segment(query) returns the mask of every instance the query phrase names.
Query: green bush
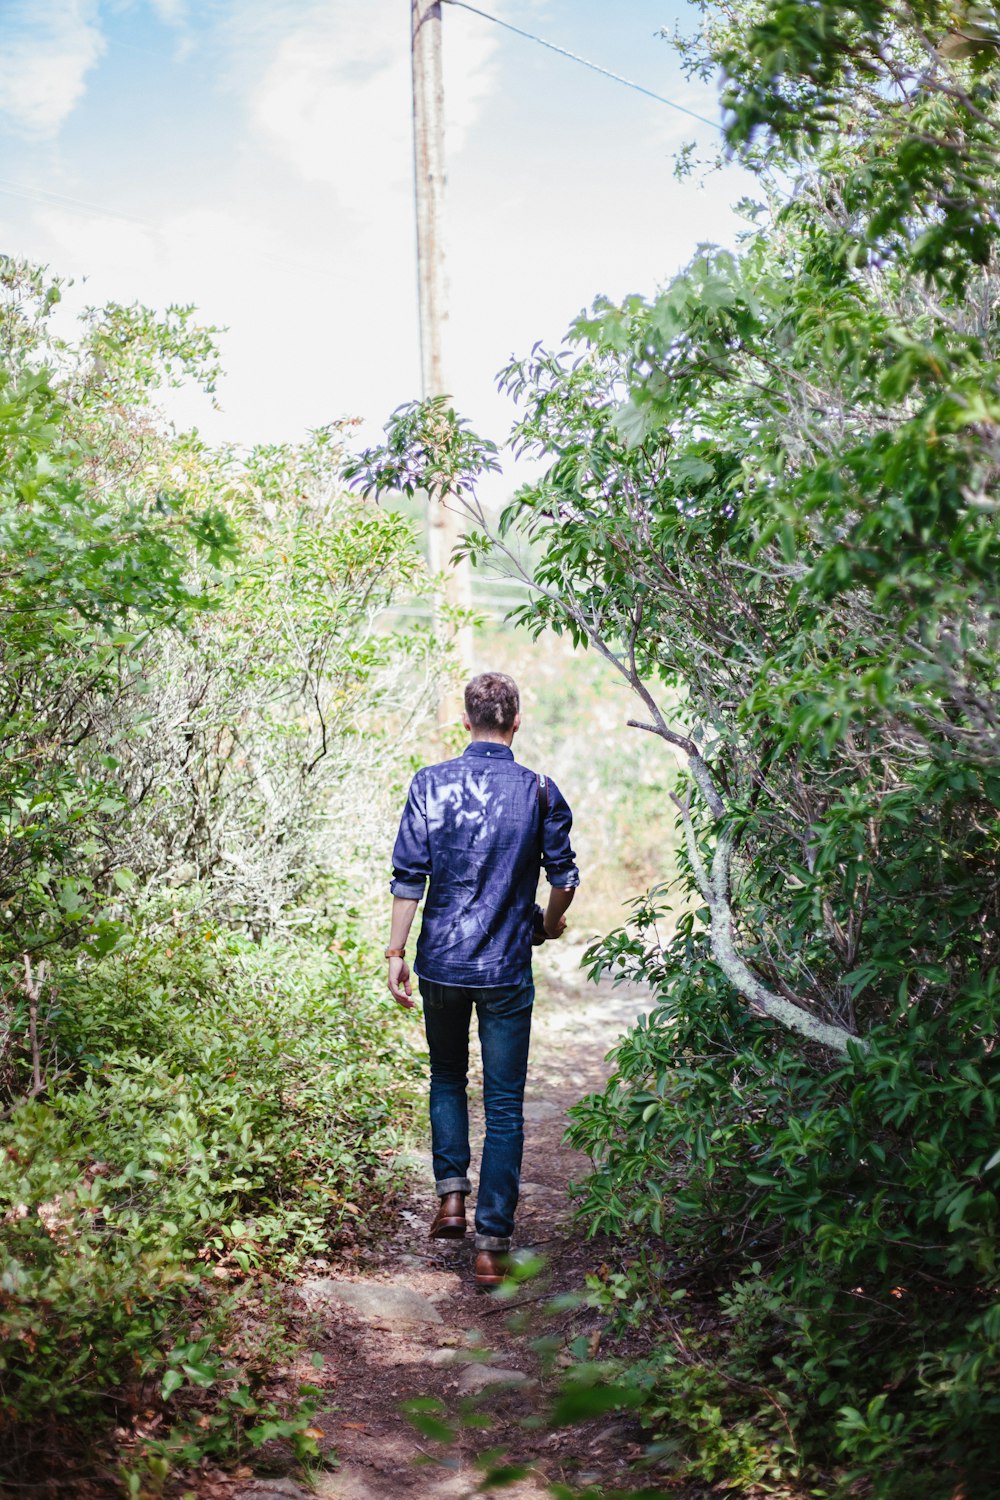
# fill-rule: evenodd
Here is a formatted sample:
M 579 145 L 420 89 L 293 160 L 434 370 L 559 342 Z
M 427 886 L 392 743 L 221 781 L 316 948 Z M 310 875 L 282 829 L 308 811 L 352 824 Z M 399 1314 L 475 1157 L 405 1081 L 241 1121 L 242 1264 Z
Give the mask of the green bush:
M 98 1426 L 145 1388 L 178 1400 L 193 1387 L 223 1383 L 228 1310 L 216 1294 L 253 1270 L 277 1270 L 336 1246 L 393 1188 L 388 1156 L 411 1118 L 416 1060 L 392 1026 L 394 1017 L 368 980 L 361 948 L 267 940 L 257 945 L 185 922 L 61 975 L 53 1028 L 59 1072 L 46 1097 L 22 1102 L 0 1130 L 0 1223 L 6 1258 L 0 1288 L 0 1427 L 19 1431 L 0 1468 L 28 1464 L 38 1430 L 55 1420 L 74 1430 Z M 231 1408 L 241 1431 L 257 1410 L 252 1402 Z M 178 1361 L 171 1352 L 198 1344 L 198 1355 Z M 235 1441 L 232 1422 L 214 1441 Z
M 960 1478 L 983 1494 L 997 1476 L 993 1431 L 1000 1417 L 1000 1309 L 995 1296 L 997 1215 L 996 1094 L 1000 1062 L 990 1041 L 1000 1021 L 997 985 L 971 990 L 945 1017 L 928 1004 L 905 1004 L 839 1067 L 818 1068 L 764 1022 L 749 1018 L 719 978 L 692 914 L 669 951 L 652 958 L 635 933 L 613 936 L 593 958 L 640 965 L 658 989 L 660 1004 L 620 1044 L 609 1089 L 576 1107 L 569 1138 L 596 1163 L 580 1194 L 590 1231 L 643 1237 L 686 1267 L 689 1286 L 712 1296 L 714 1333 L 702 1343 L 697 1380 L 673 1359 L 655 1376 L 656 1361 L 638 1371 L 651 1386 L 645 1415 L 659 1443 L 676 1436 L 679 1411 L 714 1369 L 721 1410 L 744 1431 L 740 1390 L 772 1392 L 752 1420 L 780 1470 L 787 1429 L 815 1472 L 867 1479 L 876 1495 L 949 1496 Z M 635 1267 L 616 1300 L 626 1308 L 641 1297 L 649 1318 L 663 1299 L 645 1261 Z M 679 1446 L 691 1475 L 702 1475 L 711 1447 L 695 1423 Z M 724 1446 L 718 1476 L 737 1483 L 736 1451 Z M 933 1466 L 912 1473 L 917 1455 Z M 774 1428 L 775 1399 L 785 1418 Z

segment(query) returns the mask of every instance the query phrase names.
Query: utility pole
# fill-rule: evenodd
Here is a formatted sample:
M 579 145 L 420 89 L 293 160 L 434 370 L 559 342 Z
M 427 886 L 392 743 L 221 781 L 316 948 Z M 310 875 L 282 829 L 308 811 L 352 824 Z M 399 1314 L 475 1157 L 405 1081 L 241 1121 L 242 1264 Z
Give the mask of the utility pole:
M 444 261 L 443 222 L 445 173 L 441 0 L 410 0 L 414 146 L 414 163 L 422 391 L 424 400 L 447 394 L 444 369 L 443 338 L 447 317 L 446 284 Z M 471 578 L 468 560 L 452 565 L 450 555 L 463 534 L 460 514 L 445 505 L 439 493 L 428 493 L 428 556 L 431 573 L 442 578 L 442 604 L 467 609 L 471 603 Z M 458 628 L 455 642 L 464 672 L 472 667 L 472 629 L 467 624 Z M 439 707 L 439 721 L 443 726 L 456 718 L 455 705 L 443 700 Z M 437 607 L 436 630 L 441 640 L 449 635 L 441 606 Z

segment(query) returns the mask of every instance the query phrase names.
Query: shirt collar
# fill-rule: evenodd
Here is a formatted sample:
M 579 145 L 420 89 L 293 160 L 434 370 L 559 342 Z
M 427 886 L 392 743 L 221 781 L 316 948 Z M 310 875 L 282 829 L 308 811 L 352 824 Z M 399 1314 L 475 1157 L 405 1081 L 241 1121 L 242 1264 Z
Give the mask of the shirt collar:
M 465 748 L 464 756 L 485 757 L 513 760 L 514 756 L 511 748 L 498 742 L 482 741 L 473 741 Z

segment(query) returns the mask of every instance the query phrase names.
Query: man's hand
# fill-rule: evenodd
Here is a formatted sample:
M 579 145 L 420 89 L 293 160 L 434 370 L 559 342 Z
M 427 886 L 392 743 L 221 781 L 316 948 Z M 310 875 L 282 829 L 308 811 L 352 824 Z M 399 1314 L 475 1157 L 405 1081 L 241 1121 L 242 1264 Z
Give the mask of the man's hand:
M 409 966 L 404 958 L 394 957 L 388 960 L 388 988 L 395 1001 L 408 1010 L 412 1010 L 414 1006 Z
M 567 888 L 553 887 L 550 892 L 543 923 L 545 934 L 548 939 L 556 939 L 562 935 L 566 927 L 565 915 L 575 895 L 575 888 Z
M 388 956 L 395 951 L 401 954 L 405 948 L 413 919 L 419 903 L 416 899 L 394 896 L 389 940 L 387 944 L 388 971 L 388 989 L 397 1003 L 407 1009 L 413 1009 L 412 990 L 409 967 L 402 956 Z

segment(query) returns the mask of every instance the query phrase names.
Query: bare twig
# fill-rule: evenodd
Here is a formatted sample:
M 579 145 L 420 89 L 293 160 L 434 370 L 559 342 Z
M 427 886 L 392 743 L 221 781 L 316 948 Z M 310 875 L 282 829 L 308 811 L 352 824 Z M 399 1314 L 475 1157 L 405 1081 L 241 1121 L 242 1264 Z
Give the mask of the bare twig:
M 45 1089 L 42 1075 L 38 1025 L 38 1006 L 47 973 L 47 961 L 43 959 L 33 971 L 30 955 L 26 952 L 22 955 L 25 975 L 24 986 L 29 1004 L 29 1038 L 32 1060 L 33 1082 L 29 1097 L 36 1097 Z

